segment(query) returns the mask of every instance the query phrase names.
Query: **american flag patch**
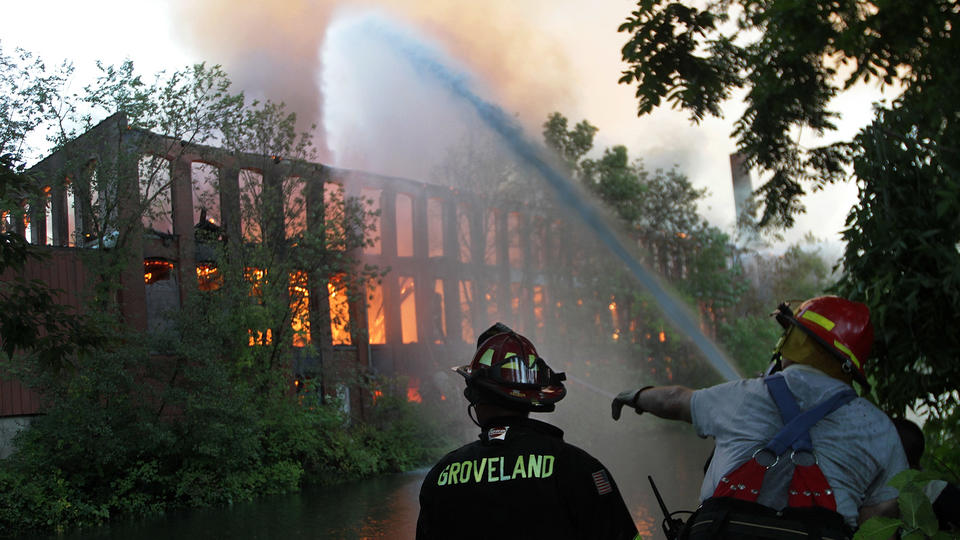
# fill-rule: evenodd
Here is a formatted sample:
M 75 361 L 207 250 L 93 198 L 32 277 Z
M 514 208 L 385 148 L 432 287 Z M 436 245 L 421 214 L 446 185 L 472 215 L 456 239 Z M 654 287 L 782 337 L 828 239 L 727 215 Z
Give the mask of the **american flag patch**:
M 592 473 L 592 477 L 599 494 L 602 495 L 612 492 L 612 487 L 605 471 L 603 470 Z

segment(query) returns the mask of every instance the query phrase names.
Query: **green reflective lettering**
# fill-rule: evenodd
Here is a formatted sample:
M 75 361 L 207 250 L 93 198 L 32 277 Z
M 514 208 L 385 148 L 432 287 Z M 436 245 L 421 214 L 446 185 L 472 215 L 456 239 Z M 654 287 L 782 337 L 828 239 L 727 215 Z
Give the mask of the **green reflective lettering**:
M 500 479 L 494 476 L 494 462 L 499 460 L 502 458 L 490 458 L 488 462 L 487 473 L 487 482 L 495 482 Z
M 504 458 L 502 457 L 500 458 L 499 459 L 499 468 L 500 480 L 510 480 L 511 478 L 509 475 L 505 476 L 503 471 L 504 465 Z
M 474 480 L 477 484 L 481 482 L 484 469 L 487 463 L 487 458 L 482 458 L 478 468 L 475 463 L 473 469 Z
M 542 478 L 546 478 L 552 475 L 553 469 L 554 460 L 554 456 L 550 455 L 544 455 L 543 458 Z
M 448 472 L 450 465 L 448 464 L 442 471 L 439 476 L 437 485 L 441 486 L 446 485 L 448 478 Z
M 470 479 L 471 474 L 472 462 L 470 461 L 466 461 L 462 463 L 459 478 L 460 483 L 467 483 Z
M 514 478 L 521 477 L 526 478 L 526 473 L 524 465 L 524 455 L 518 456 L 513 469 L 512 476 Z
M 529 455 L 527 477 L 534 478 L 540 478 L 541 475 L 542 455 Z
M 461 463 L 452 463 L 450 469 L 449 480 L 451 485 L 457 484 L 458 478 L 458 473 L 461 467 Z

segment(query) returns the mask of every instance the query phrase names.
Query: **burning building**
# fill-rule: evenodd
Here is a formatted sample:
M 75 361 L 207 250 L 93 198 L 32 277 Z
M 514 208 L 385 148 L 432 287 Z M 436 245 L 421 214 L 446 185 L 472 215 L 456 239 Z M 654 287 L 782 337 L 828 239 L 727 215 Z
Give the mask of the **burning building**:
M 591 368 L 615 378 L 619 372 L 603 369 L 621 350 L 641 348 L 648 372 L 671 375 L 676 368 L 662 328 L 651 329 L 647 321 L 654 306 L 607 283 L 615 277 L 608 260 L 549 197 L 445 186 L 336 168 L 292 157 L 245 152 L 166 137 L 129 126 L 126 117 L 117 113 L 38 163 L 31 172 L 45 187 L 45 200 L 30 201 L 25 221 L 10 225 L 51 256 L 47 263 L 30 263 L 22 273 L 63 291 L 60 301 L 79 307 L 90 280 L 83 253 L 116 249 L 124 257 L 117 297 L 125 324 L 144 332 L 164 331 L 170 318 L 194 292 L 215 290 L 223 285 L 229 256 L 252 244 L 271 246 L 271 255 L 295 259 L 303 231 L 318 232 L 326 244 L 320 249 L 355 255 L 355 265 L 287 269 L 281 274 L 289 310 L 282 327 L 250 328 L 245 338 L 250 348 L 289 339 L 291 355 L 287 360 L 292 381 L 321 378 L 321 392 L 346 394 L 353 410 L 362 415 L 364 404 L 377 398 L 350 391 L 343 373 L 370 372 L 407 377 L 410 383 L 398 393 L 411 401 L 446 400 L 435 375 L 470 357 L 477 334 L 498 320 L 531 337 L 545 356 L 559 358 L 557 369 L 568 369 L 573 347 L 585 349 L 580 377 L 591 378 Z M 10 379 L 1 381 L 0 417 L 21 418 L 41 412 L 41 402 L 31 390 Z M 649 264 L 666 268 L 665 275 L 684 279 L 689 239 L 666 235 Z M 264 283 L 279 278 L 255 262 L 240 265 L 252 297 L 262 296 Z M 364 205 L 362 226 L 348 222 L 343 210 L 346 199 Z
M 327 248 L 353 251 L 360 261 L 356 268 L 321 274 L 302 271 L 289 272 L 290 327 L 282 339 L 292 339 L 291 370 L 299 377 L 315 377 L 322 361 L 328 372 L 358 367 L 380 373 L 408 375 L 412 382 L 406 393 L 410 400 L 421 401 L 419 382 L 454 359 L 469 355 L 476 333 L 500 318 L 528 334 L 542 333 L 549 310 L 545 273 L 550 237 L 560 251 L 561 222 L 531 215 L 522 203 L 495 207 L 485 198 L 453 188 L 335 168 L 285 157 L 251 154 L 177 140 L 130 127 L 120 113 L 109 118 L 35 165 L 31 174 L 44 184 L 46 200 L 30 202 L 24 223 L 10 225 L 51 256 L 48 262 L 29 264 L 23 274 L 63 291 L 61 300 L 78 308 L 89 282 L 82 252 L 126 246 L 117 299 L 127 325 L 146 332 L 160 331 L 191 292 L 215 290 L 223 283 L 217 246 L 273 241 L 287 246 L 300 229 L 322 226 L 333 243 L 338 230 L 335 201 L 353 198 L 366 204 L 370 241 Z M 0 416 L 17 417 L 39 413 L 40 403 L 36 395 L 13 380 L 5 380 Z M 280 331 L 269 328 L 249 330 L 249 346 L 269 344 Z M 251 264 L 243 270 L 255 297 L 266 272 Z M 390 269 L 383 276 L 358 282 L 351 273 L 363 266 Z M 249 210 L 256 205 L 275 206 L 274 218 L 250 219 Z M 118 225 L 125 215 L 133 227 Z

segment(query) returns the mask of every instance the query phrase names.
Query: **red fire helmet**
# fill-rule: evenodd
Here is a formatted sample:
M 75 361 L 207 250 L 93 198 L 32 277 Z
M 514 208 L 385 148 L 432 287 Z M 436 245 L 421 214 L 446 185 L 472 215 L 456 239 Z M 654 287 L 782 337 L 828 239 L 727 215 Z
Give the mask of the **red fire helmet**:
M 869 387 L 863 365 L 870 352 L 873 343 L 874 333 L 868 307 L 864 304 L 833 296 L 821 296 L 804 301 L 797 309 L 796 314 L 785 304 L 781 304 L 775 313 L 777 321 L 786 329 L 791 324 L 796 326 L 815 339 L 843 363 L 844 369 L 850 372 L 859 383 Z
M 564 374 L 554 372 L 538 354 L 532 342 L 499 323 L 480 335 L 476 352 L 470 364 L 454 369 L 466 379 L 468 387 L 475 385 L 489 391 L 509 404 L 537 412 L 548 412 L 554 410 L 554 404 L 565 396 L 566 391 L 562 381 L 566 379 Z

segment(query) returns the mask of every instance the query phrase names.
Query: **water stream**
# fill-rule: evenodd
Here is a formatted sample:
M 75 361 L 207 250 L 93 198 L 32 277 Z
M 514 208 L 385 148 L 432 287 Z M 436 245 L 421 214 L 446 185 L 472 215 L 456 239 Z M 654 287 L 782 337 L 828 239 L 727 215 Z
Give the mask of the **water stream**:
M 487 127 L 500 136 L 505 144 L 510 147 L 517 157 L 539 173 L 563 203 L 576 213 L 587 227 L 604 246 L 623 263 L 633 276 L 654 299 L 667 319 L 693 342 L 711 366 L 726 380 L 740 379 L 740 375 L 718 347 L 702 333 L 696 318 L 680 301 L 673 297 L 658 277 L 641 263 L 607 223 L 601 213 L 575 186 L 571 179 L 550 164 L 550 158 L 526 136 L 517 122 L 496 105 L 482 98 L 471 88 L 470 77 L 449 67 L 427 47 L 395 30 L 388 21 L 372 17 L 366 24 L 366 35 L 383 40 L 387 43 L 426 77 L 431 78 L 469 105 Z

